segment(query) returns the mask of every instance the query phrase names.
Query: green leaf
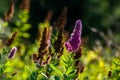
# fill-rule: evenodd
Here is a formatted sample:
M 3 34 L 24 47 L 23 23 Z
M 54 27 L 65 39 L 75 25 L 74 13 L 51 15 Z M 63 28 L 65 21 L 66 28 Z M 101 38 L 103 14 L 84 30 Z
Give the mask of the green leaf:
M 20 36 L 21 36 L 25 38 L 29 38 L 30 36 L 30 34 L 25 32 L 24 34 L 24 32 L 20 32 L 19 35 Z
M 26 31 L 31 28 L 31 25 L 29 24 L 23 24 L 23 26 L 21 28 L 22 31 Z
M 52 64 L 49 64 L 49 66 L 59 74 L 62 76 L 63 76 L 63 73 L 57 68 Z
M 54 79 L 56 80 L 60 80 L 60 77 L 58 76 L 54 76 Z
M 68 68 L 66 73 L 67 75 L 72 74 L 74 73 L 76 68 L 72 66 L 73 67 L 70 67 Z
M 46 74 L 42 73 L 41 74 L 46 78 L 48 78 Z

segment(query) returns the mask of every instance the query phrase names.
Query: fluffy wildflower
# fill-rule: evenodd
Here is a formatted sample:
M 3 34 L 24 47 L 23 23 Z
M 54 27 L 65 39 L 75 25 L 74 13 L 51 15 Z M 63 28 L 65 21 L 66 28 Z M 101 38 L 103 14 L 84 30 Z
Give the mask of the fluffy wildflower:
M 6 44 L 8 45 L 6 46 L 10 46 L 13 42 L 18 32 L 16 30 L 12 35 L 12 37 L 11 38 L 7 40 Z
M 70 39 L 66 42 L 65 41 L 65 46 L 68 51 L 71 52 L 77 51 L 79 47 L 81 42 L 81 38 L 82 28 L 82 24 L 80 20 L 77 20 L 72 34 L 71 35 Z
M 50 46 L 50 42 L 52 30 L 52 28 L 49 29 L 49 32 L 47 28 L 45 28 L 43 32 L 43 34 L 42 38 L 40 42 L 41 42 L 40 47 L 38 51 L 39 53 L 39 57 L 42 57 L 47 53 Z
M 42 35 L 42 39 L 40 41 L 40 46 L 38 50 L 38 54 L 33 54 L 33 58 L 34 62 L 39 64 L 39 66 L 37 65 L 39 68 L 40 65 L 44 65 L 48 63 L 50 59 L 50 56 L 46 58 L 48 59 L 45 61 L 43 61 L 44 57 L 45 56 L 46 56 L 49 51 L 50 43 L 51 36 L 52 32 L 52 28 L 51 26 L 49 30 L 45 27 Z
M 47 41 L 48 37 L 48 33 L 47 35 L 48 31 L 46 27 L 43 32 L 43 36 L 42 37 L 40 46 L 39 51 L 39 57 L 44 55 L 45 54 L 49 44 L 48 43 L 48 39 Z
M 63 29 L 66 24 L 67 20 L 67 7 L 64 7 L 64 8 L 59 17 L 58 18 L 57 22 L 55 24 L 56 29 L 60 29 L 62 27 Z
M 12 19 L 14 12 L 14 2 L 12 1 L 11 0 L 10 7 L 8 10 L 4 15 L 5 22 L 6 21 L 10 21 Z
M 60 27 L 57 39 L 54 43 L 54 46 L 55 52 L 59 53 L 61 51 L 63 44 L 62 39 L 63 41 L 63 37 L 62 33 L 63 35 L 63 31 L 62 27 Z

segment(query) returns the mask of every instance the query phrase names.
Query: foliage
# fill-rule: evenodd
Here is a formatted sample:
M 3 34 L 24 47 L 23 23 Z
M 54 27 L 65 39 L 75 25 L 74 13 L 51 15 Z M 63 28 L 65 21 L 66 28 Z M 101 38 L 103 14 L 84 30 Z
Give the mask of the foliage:
M 31 0 L 31 8 L 30 10 L 29 0 L 23 0 L 20 7 L 16 6 L 19 2 L 14 2 L 15 6 L 11 5 L 9 9 L 7 5 L 6 7 L 0 9 L 0 80 L 120 80 L 120 59 L 119 61 L 120 55 L 120 49 L 119 25 L 120 12 L 119 11 L 119 1 L 117 3 L 111 0 L 109 1 L 105 0 L 81 1 L 73 0 L 75 1 L 69 1 L 68 8 L 68 14 L 67 12 L 67 7 L 64 8 L 61 14 L 59 8 L 63 9 L 61 8 L 61 4 L 65 5 L 60 1 L 59 5 L 54 4 L 50 3 L 48 5 L 49 1 L 45 0 L 40 1 L 40 9 L 48 11 L 48 15 L 41 14 L 38 15 L 42 17 L 37 16 L 33 9 L 36 9 L 33 3 L 40 0 Z M 74 33 L 78 30 L 78 37 L 80 37 L 80 43 L 79 47 L 77 51 L 68 51 L 64 45 L 64 44 L 68 39 L 69 44 L 71 44 L 69 38 L 70 38 L 70 34 L 73 29 L 74 36 L 71 35 L 73 39 L 77 35 Z M 81 35 L 81 30 L 79 35 L 79 28 L 75 30 L 71 27 L 70 29 L 71 24 L 75 23 L 75 21 L 82 15 L 81 19 L 83 26 L 82 37 Z M 4 6 L 4 4 L 9 4 L 9 2 L 2 0 L 2 4 L 0 1 L 0 7 Z M 84 5 L 78 7 L 79 3 Z M 74 15 L 72 9 L 74 9 Z M 114 4 L 111 6 L 112 2 Z M 10 53 L 12 55 L 9 57 Z M 45 19 L 42 18 L 45 16 Z M 56 16 L 58 19 L 55 19 Z M 74 46 L 73 42 L 72 46 Z M 59 18 L 58 14 L 60 15 Z M 58 13 L 57 11 L 58 8 Z M 39 14 L 39 10 L 38 11 Z
M 113 59 L 113 64 L 111 68 L 111 72 L 110 70 L 108 77 L 109 75 L 109 78 L 115 80 L 119 80 L 120 78 L 120 66 L 119 62 L 120 62 L 119 58 L 115 58 L 117 59 Z

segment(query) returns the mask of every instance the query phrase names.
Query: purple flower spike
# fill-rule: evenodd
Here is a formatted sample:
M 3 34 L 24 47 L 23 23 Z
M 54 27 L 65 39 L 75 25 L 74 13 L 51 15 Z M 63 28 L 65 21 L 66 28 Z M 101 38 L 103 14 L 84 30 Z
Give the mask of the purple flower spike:
M 17 48 L 15 47 L 13 47 L 8 55 L 8 58 L 11 58 L 9 59 L 14 58 L 15 54 L 16 54 Z
M 77 20 L 72 34 L 71 35 L 70 39 L 66 42 L 65 41 L 65 46 L 68 51 L 71 52 L 77 51 L 81 42 L 81 38 L 82 28 L 82 24 L 80 20 Z

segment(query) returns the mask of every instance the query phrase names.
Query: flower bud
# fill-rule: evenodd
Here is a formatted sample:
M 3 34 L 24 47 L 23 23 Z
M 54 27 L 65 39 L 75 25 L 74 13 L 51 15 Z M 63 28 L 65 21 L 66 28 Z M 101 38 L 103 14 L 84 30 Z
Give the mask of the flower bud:
M 16 47 L 13 47 L 8 55 L 8 59 L 9 57 L 10 59 L 15 57 L 15 56 L 17 49 Z

